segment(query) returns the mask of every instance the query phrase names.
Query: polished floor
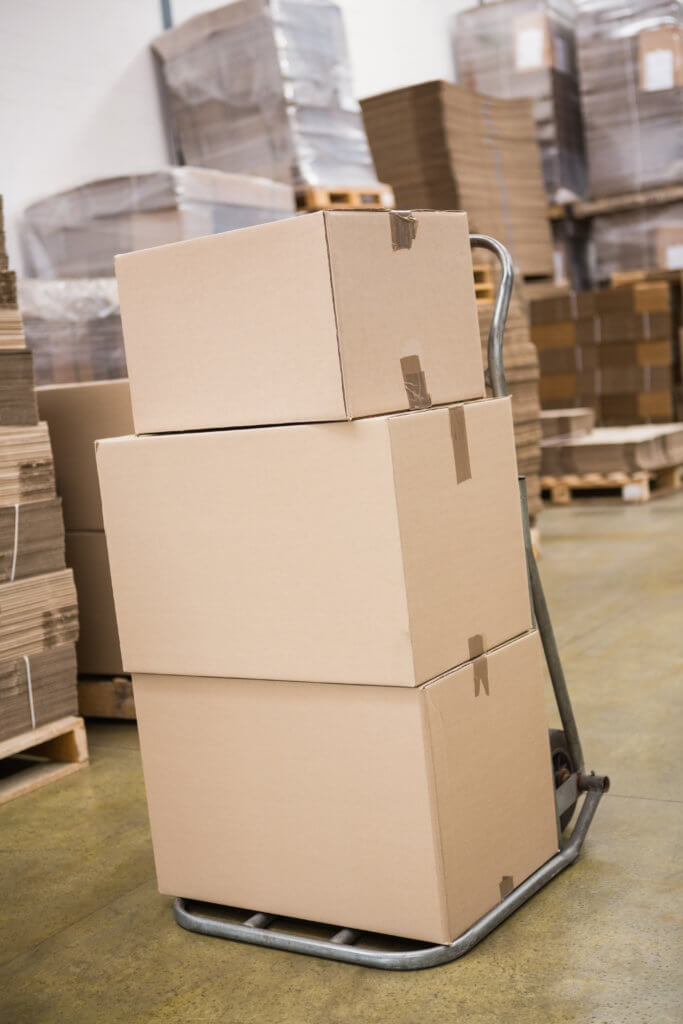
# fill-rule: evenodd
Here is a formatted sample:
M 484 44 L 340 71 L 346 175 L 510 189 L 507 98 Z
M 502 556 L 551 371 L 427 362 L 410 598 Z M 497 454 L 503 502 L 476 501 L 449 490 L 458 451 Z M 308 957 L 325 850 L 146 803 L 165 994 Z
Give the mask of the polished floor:
M 0 808 L 0 1020 L 5 1024 L 285 1024 L 454 1024 L 459 1021 L 514 1024 L 678 1024 L 683 1018 L 681 855 L 683 848 L 683 787 L 681 783 L 681 685 L 683 662 L 683 499 L 683 494 L 636 507 L 584 505 L 544 512 L 542 571 L 573 695 L 588 766 L 612 776 L 612 789 L 600 806 L 581 859 L 460 962 L 410 975 L 383 973 L 190 935 L 173 924 L 169 901 L 156 892 L 135 725 L 124 723 L 90 725 L 91 768 Z

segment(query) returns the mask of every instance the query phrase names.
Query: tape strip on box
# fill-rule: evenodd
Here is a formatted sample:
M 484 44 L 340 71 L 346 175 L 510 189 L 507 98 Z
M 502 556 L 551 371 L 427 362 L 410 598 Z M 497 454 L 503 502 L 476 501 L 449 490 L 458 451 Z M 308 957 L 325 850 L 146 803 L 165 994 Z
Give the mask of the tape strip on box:
M 431 408 L 431 397 L 427 389 L 425 374 L 422 370 L 419 357 L 415 355 L 404 356 L 400 361 L 405 388 L 410 410 Z
M 471 478 L 471 466 L 466 423 L 465 410 L 464 406 L 454 406 L 449 409 L 450 430 L 454 456 L 457 483 L 461 483 Z

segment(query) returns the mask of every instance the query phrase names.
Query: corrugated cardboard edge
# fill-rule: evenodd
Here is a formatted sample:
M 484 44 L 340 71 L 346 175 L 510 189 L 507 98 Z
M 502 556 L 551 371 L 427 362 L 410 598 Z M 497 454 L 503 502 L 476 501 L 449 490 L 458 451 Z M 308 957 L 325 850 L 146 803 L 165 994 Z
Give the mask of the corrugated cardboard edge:
M 328 218 L 325 211 L 321 213 L 325 243 L 332 303 L 335 334 L 336 339 L 342 401 L 346 418 L 348 420 L 352 419 L 349 410 L 345 385 L 345 376 L 342 347 L 340 337 L 340 323 L 339 308 L 335 291 L 334 277 L 333 273 L 328 228 Z M 316 214 L 308 214 L 305 216 L 316 216 Z

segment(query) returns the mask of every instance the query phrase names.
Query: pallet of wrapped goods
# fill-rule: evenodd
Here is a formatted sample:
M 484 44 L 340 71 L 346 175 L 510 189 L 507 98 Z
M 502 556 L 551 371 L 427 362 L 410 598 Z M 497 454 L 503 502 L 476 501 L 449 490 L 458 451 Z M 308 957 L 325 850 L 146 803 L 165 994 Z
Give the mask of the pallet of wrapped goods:
M 530 100 L 505 100 L 480 95 L 463 87 L 442 81 L 434 81 L 367 98 L 361 104 L 369 141 L 380 178 L 393 188 L 399 208 L 465 209 L 471 230 L 488 234 L 505 243 L 526 276 L 553 276 L 552 239 Z
M 126 378 L 126 364 L 117 288 L 115 278 L 39 279 L 20 279 L 18 286 L 18 297 L 24 320 L 26 343 L 32 352 L 36 385 L 41 385 Z
M 547 192 L 550 201 L 561 202 L 572 196 L 583 196 L 586 186 L 585 158 L 574 41 L 574 7 L 570 0 L 506 0 L 460 11 L 454 18 L 452 39 L 458 82 L 483 94 L 506 98 L 529 97 L 533 102 L 533 109 Z
M 614 195 L 679 183 L 683 174 L 683 67 L 682 53 L 683 11 L 679 0 L 631 0 L 627 3 L 613 0 L 587 0 L 579 6 L 576 23 L 576 35 L 591 192 L 593 197 Z
M 277 181 L 197 167 L 185 166 L 164 168 L 148 173 L 93 180 L 77 187 L 45 198 L 29 206 L 24 213 L 22 232 L 27 276 L 47 279 L 112 277 L 114 255 L 292 216 L 295 211 L 294 193 L 290 186 Z
M 273 4 L 265 0 L 240 0 L 192 18 L 163 34 L 151 45 L 160 63 L 163 96 L 179 162 L 250 175 L 261 175 L 288 183 L 372 186 L 376 179 L 358 105 L 354 97 L 341 8 L 327 0 Z

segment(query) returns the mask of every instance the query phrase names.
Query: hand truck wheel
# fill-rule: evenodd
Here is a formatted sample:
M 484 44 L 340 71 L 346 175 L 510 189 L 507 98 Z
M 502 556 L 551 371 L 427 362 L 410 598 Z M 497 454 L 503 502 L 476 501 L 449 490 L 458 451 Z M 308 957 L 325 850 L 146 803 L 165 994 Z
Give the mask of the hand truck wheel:
M 549 733 L 551 757 L 555 788 L 558 788 L 577 770 L 572 761 L 571 754 L 564 731 L 560 729 L 550 729 Z M 576 798 L 560 815 L 560 830 L 564 831 L 573 817 L 577 804 Z

